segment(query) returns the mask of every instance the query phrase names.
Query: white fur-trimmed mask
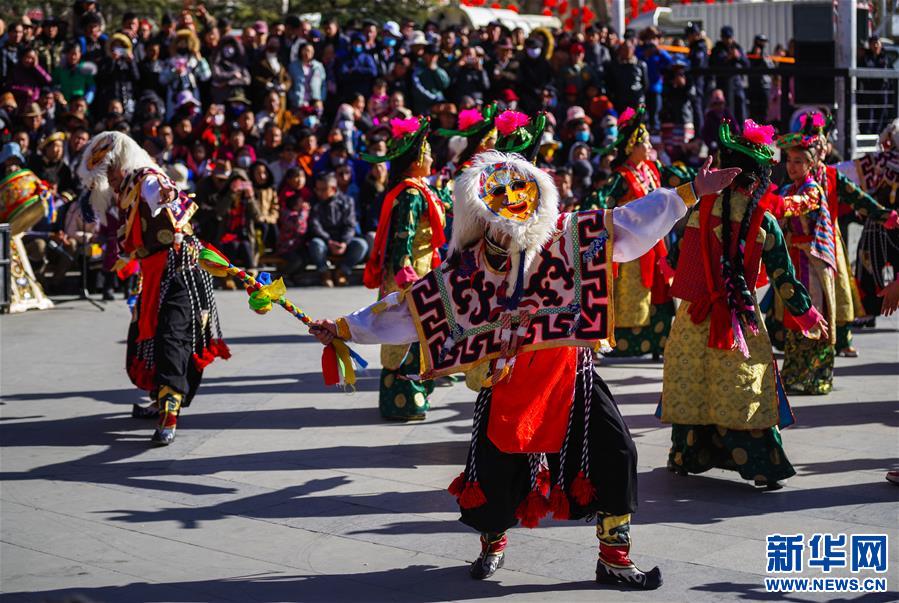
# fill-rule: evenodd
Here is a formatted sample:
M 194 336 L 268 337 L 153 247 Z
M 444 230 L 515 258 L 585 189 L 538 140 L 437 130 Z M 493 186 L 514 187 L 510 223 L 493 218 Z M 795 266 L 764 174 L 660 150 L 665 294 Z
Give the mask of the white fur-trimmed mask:
M 488 230 L 507 235 L 511 239 L 510 252 L 525 251 L 527 264 L 551 238 L 555 230 L 559 215 L 559 195 L 552 178 L 519 155 L 488 150 L 475 156 L 472 164 L 457 177 L 455 183 L 454 219 L 450 247 L 450 253 L 461 252 L 483 238 Z

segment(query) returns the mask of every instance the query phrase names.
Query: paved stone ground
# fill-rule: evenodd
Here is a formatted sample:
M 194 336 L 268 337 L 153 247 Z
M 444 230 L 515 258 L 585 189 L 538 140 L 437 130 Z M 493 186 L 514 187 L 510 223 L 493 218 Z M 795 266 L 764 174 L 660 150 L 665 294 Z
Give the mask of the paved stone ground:
M 648 594 L 598 588 L 592 582 L 596 547 L 593 528 L 582 523 L 552 523 L 538 530 L 513 529 L 506 567 L 488 583 L 469 580 L 465 566 L 477 554 L 477 537 L 458 521 L 454 501 L 443 489 L 464 464 L 474 395 L 459 385 L 437 389 L 428 422 L 412 425 L 386 424 L 377 418 L 377 371 L 364 378 L 355 396 L 325 388 L 318 373 L 320 347 L 286 314 L 277 310 L 262 318 L 248 312 L 241 292 L 218 296 L 234 358 L 211 366 L 199 396 L 185 415 L 176 445 L 161 450 L 148 447 L 151 425 L 129 418 L 131 404 L 139 399 L 122 370 L 127 311 L 122 301 L 107 305 L 103 314 L 83 302 L 64 303 L 54 311 L 2 317 L 1 489 L 2 493 L 2 600 L 45 602 L 78 592 L 92 601 L 426 601 L 500 599 L 522 601 L 669 601 L 780 600 L 764 591 L 765 535 L 771 533 L 890 533 L 890 593 L 864 600 L 896 600 L 899 490 L 883 479 L 899 456 L 897 320 L 885 320 L 856 336 L 861 358 L 837 360 L 836 390 L 831 396 L 794 398 L 799 424 L 784 433 L 786 449 L 799 474 L 781 492 L 758 492 L 732 474 L 720 471 L 678 479 L 664 469 L 670 431 L 652 416 L 660 389 L 661 365 L 648 361 L 606 362 L 601 367 L 637 440 L 640 456 L 640 512 L 634 517 L 635 556 L 643 566 L 661 565 L 666 582 L 661 590 Z M 353 287 L 345 290 L 301 289 L 291 291 L 313 316 L 335 315 L 367 303 L 372 293 Z M 377 360 L 376 348 L 361 348 L 364 356 Z M 789 595 L 788 600 L 814 599 L 807 595 Z

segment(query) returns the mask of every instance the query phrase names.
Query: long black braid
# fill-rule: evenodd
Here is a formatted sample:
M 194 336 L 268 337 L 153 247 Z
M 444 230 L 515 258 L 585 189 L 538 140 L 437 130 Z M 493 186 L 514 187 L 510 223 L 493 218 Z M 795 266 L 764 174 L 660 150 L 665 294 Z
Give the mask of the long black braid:
M 752 215 L 766 192 L 770 183 L 771 171 L 769 166 L 762 166 L 741 153 L 725 150 L 721 151 L 721 167 L 739 167 L 744 170 L 737 178 L 732 186 L 724 190 L 722 202 L 722 245 L 723 251 L 721 261 L 728 306 L 754 334 L 758 329 L 754 299 L 746 281 L 744 259 L 746 240 Z M 757 185 L 748 202 L 746 210 L 740 222 L 736 250 L 734 256 L 730 256 L 731 230 L 730 224 L 731 208 L 731 197 L 734 186 L 750 187 L 753 183 Z

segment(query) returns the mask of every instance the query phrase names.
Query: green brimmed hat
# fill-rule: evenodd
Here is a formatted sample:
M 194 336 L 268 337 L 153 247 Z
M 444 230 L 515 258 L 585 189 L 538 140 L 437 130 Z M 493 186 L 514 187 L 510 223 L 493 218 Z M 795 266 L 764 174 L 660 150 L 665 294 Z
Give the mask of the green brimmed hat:
M 732 129 L 731 124 L 728 120 L 723 120 L 719 128 L 719 140 L 722 147 L 738 152 L 752 159 L 760 165 L 769 165 L 774 163 L 774 152 L 772 147 L 775 131 L 772 126 L 758 124 L 750 119 L 744 121 L 743 132 L 735 136 Z
M 625 109 L 618 118 L 617 125 L 618 133 L 614 141 L 605 147 L 593 149 L 600 155 L 606 155 L 616 151 L 621 151 L 622 159 L 627 157 L 638 142 L 642 142 L 643 138 L 649 136 L 649 132 L 645 125 L 645 107 L 641 104 L 636 110 L 630 107 Z
M 361 152 L 360 157 L 370 163 L 378 163 L 395 160 L 403 157 L 413 151 L 419 151 L 426 138 L 429 127 L 429 120 L 426 116 L 416 117 L 412 117 L 403 119 L 397 118 L 390 120 L 390 137 L 387 141 L 387 151 L 385 155 L 379 156 Z
M 460 112 L 458 118 L 458 129 L 451 129 L 441 128 L 436 131 L 437 134 L 444 137 L 451 137 L 458 136 L 466 138 L 485 135 L 493 128 L 498 109 L 496 103 L 491 103 L 479 109 L 470 109 Z
M 507 110 L 496 116 L 495 123 L 498 133 L 495 149 L 507 153 L 518 153 L 529 159 L 533 159 L 539 147 L 543 131 L 545 130 L 547 122 L 546 114 L 542 112 L 532 119 L 525 114 L 515 111 Z

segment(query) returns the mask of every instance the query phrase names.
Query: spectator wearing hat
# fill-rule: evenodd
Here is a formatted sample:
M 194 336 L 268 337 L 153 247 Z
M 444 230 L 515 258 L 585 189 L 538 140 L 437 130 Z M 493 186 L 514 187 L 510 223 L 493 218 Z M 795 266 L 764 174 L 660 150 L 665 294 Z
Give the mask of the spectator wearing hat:
M 693 111 L 696 129 L 701 129 L 705 108 L 705 103 L 713 87 L 714 78 L 703 75 L 699 71 L 708 68 L 709 52 L 705 37 L 699 25 L 690 21 L 685 30 L 685 36 L 688 46 L 688 65 L 696 94 L 693 104 Z
M 327 95 L 326 79 L 327 75 L 324 67 L 321 62 L 315 60 L 315 50 L 312 44 L 305 42 L 300 45 L 297 59 L 289 64 L 289 76 L 291 80 L 291 87 L 287 97 L 287 103 L 289 107 L 294 108 L 320 105 L 324 103 Z
M 645 104 L 649 83 L 648 68 L 645 62 L 636 57 L 636 41 L 633 36 L 628 38 L 627 33 L 624 40 L 615 51 L 615 59 L 606 65 L 604 69 L 606 87 L 609 98 L 613 100 L 617 112 L 621 113 L 628 107 L 635 107 Z
M 137 63 L 134 57 L 132 42 L 126 35 L 117 32 L 108 39 L 106 55 L 98 66 L 97 81 L 97 92 L 100 99 L 117 98 L 122 101 L 124 118 L 130 121 L 136 107 L 136 91 L 140 76 Z
M 753 74 L 748 77 L 748 108 L 750 117 L 760 123 L 765 122 L 767 118 L 768 102 L 771 94 L 772 78 L 771 74 Z M 749 63 L 752 68 L 763 69 L 773 69 L 776 65 L 766 51 L 768 37 L 764 34 L 756 34 L 750 53 Z
M 24 106 L 21 111 L 20 116 L 23 127 L 22 132 L 27 136 L 27 149 L 33 149 L 37 148 L 38 142 L 50 133 L 44 121 L 43 114 L 39 106 L 35 101 Z M 23 146 L 23 153 L 27 150 Z
M 450 100 L 458 103 L 464 96 L 469 96 L 479 103 L 485 101 L 490 89 L 490 80 L 484 65 L 483 50 L 479 47 L 469 46 L 462 51 L 458 60 L 451 71 Z
M 356 93 L 366 95 L 370 92 L 372 83 L 378 75 L 378 69 L 374 57 L 366 50 L 364 37 L 357 33 L 352 36 L 349 55 L 340 60 L 337 73 L 337 82 L 343 93 L 347 95 Z
M 516 91 L 518 95 L 521 110 L 527 113 L 533 113 L 542 105 L 542 93 L 545 87 L 553 81 L 554 73 L 547 58 L 543 39 L 539 37 L 530 37 L 526 39 L 524 52 L 520 59 Z
M 578 106 L 571 106 L 567 110 L 564 122 L 560 133 L 562 142 L 570 149 L 576 143 L 590 144 L 593 139 L 591 128 L 593 122 L 582 107 Z
M 51 85 L 52 77 L 39 65 L 37 53 L 33 48 L 26 47 L 20 52 L 19 60 L 11 69 L 7 83 L 9 88 L 14 94 L 19 105 L 30 103 L 38 100 L 42 88 Z
M 62 94 L 69 104 L 76 96 L 84 98 L 88 104 L 93 102 L 95 91 L 95 85 L 94 76 L 96 72 L 96 66 L 83 61 L 81 47 L 77 42 L 68 42 L 64 48 L 64 56 L 59 66 L 52 72 L 52 83 Z
M 583 44 L 576 42 L 569 46 L 569 62 L 561 71 L 559 82 L 560 88 L 566 91 L 573 87 L 575 94 L 574 104 L 579 104 L 583 99 L 584 90 L 590 86 L 597 86 L 601 83 L 599 77 L 585 60 L 585 48 Z
M 660 36 L 659 30 L 654 27 L 647 27 L 640 35 L 641 44 L 637 49 L 637 57 L 646 63 L 648 79 L 647 94 L 647 108 L 648 124 L 651 131 L 657 133 L 660 129 L 660 120 L 659 115 L 662 107 L 663 75 L 672 62 L 672 56 L 666 51 L 659 48 Z
M 28 167 L 42 180 L 48 183 L 55 194 L 66 195 L 69 199 L 74 198 L 76 190 L 76 181 L 70 167 L 65 160 L 65 143 L 66 137 L 65 133 L 56 131 L 43 138 L 37 146 L 38 153 L 34 155 L 28 163 Z
M 439 66 L 439 50 L 437 46 L 430 44 L 425 47 L 422 57 L 414 67 L 412 73 L 412 111 L 417 114 L 429 114 L 432 106 L 445 101 L 445 93 L 452 82 L 446 71 Z
M 734 38 L 733 27 L 726 25 L 721 28 L 721 37 L 712 49 L 709 60 L 709 67 L 727 70 L 746 68 L 750 66 L 744 51 Z M 716 87 L 724 92 L 729 111 L 741 125 L 748 116 L 748 112 L 746 95 L 747 77 L 743 75 L 716 75 Z
M 200 54 L 200 41 L 193 31 L 183 28 L 176 33 L 169 47 L 169 55 L 160 77 L 160 84 L 166 87 L 165 99 L 168 111 L 167 118 L 173 114 L 175 97 L 180 93 L 186 91 L 196 98 L 199 94 L 199 83 L 211 79 L 211 71 L 208 62 Z

